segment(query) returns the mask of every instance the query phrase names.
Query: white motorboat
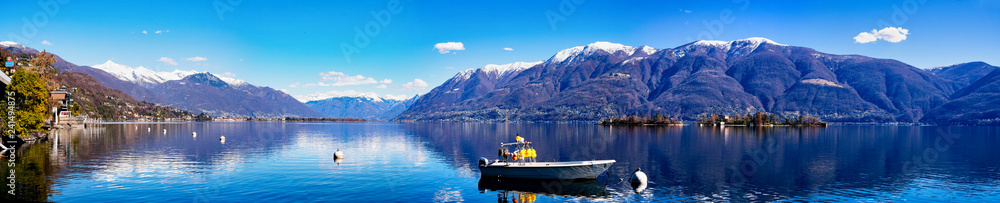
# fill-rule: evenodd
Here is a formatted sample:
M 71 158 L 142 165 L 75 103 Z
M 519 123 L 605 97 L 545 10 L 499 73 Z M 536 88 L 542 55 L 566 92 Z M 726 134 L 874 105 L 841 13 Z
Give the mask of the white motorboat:
M 530 179 L 595 179 L 607 170 L 616 160 L 611 160 L 578 161 L 564 162 L 527 162 L 523 163 L 513 162 L 483 162 L 481 159 L 479 169 L 483 177 L 515 178 Z
M 480 172 L 482 177 L 512 178 L 529 179 L 595 179 L 607 170 L 616 160 L 568 161 L 570 162 L 536 162 L 535 158 L 537 155 L 531 145 L 531 142 L 527 142 L 519 136 L 516 136 L 516 143 L 501 143 L 501 147 L 498 153 L 499 159 L 492 161 L 485 158 L 481 158 L 478 163 Z M 512 154 L 506 147 L 514 146 L 515 150 Z

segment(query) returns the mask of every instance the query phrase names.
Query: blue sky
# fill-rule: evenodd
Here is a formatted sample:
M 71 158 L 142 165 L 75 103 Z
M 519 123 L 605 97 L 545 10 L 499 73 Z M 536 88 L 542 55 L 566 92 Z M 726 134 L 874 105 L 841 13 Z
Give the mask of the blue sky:
M 460 71 L 490 64 L 545 60 L 560 50 L 599 41 L 606 41 L 633 46 L 648 45 L 657 48 L 671 48 L 701 39 L 729 41 L 751 37 L 764 37 L 783 44 L 808 47 L 831 54 L 858 54 L 880 58 L 891 58 L 922 68 L 974 61 L 1000 65 L 1000 40 L 996 36 L 1000 28 L 1000 2 L 980 0 L 810 1 L 772 1 L 750 0 L 718 1 L 542 1 L 320 1 L 304 3 L 289 1 L 75 1 L 5 1 L 5 11 L 0 13 L 0 29 L 7 31 L 2 40 L 13 41 L 38 49 L 45 49 L 79 65 L 94 65 L 110 60 L 134 67 L 143 66 L 156 71 L 193 70 L 229 75 L 255 84 L 285 90 L 294 96 L 314 95 L 321 96 L 352 95 L 362 93 L 403 96 L 425 93 Z M 884 40 L 861 44 L 854 39 L 858 34 L 887 26 L 907 29 L 906 39 L 895 43 Z M 461 42 L 464 49 L 446 52 L 434 48 L 436 43 Z M 359 40 L 356 28 L 369 31 L 368 40 Z M 173 59 L 177 65 L 163 63 L 162 57 Z M 347 52 L 343 48 L 345 44 L 357 48 Z M 188 61 L 194 57 L 203 57 L 204 61 Z M 379 20 L 371 13 L 386 14 Z

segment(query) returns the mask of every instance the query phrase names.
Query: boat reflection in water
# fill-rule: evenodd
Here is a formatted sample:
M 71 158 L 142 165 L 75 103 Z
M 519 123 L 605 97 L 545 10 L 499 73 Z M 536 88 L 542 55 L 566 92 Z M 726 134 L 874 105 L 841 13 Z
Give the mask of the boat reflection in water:
M 572 196 L 585 197 L 610 197 L 611 195 L 601 183 L 597 180 L 592 179 L 582 180 L 547 180 L 525 179 L 511 179 L 481 178 L 478 184 L 479 191 L 498 191 L 498 202 L 534 202 L 537 195 Z

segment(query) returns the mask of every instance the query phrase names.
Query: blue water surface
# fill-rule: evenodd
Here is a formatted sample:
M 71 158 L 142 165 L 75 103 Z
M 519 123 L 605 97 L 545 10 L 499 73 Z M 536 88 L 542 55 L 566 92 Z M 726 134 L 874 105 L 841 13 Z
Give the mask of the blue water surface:
M 45 172 L 34 175 L 21 173 L 25 186 L 18 196 L 6 195 L 4 199 L 29 199 L 62 202 L 460 202 L 520 202 L 609 201 L 613 202 L 712 201 L 789 201 L 868 202 L 903 201 L 926 202 L 1000 202 L 1000 127 L 883 126 L 775 127 L 752 128 L 740 127 L 611 127 L 587 124 L 388 123 L 384 122 L 344 123 L 212 122 L 207 123 L 120 123 L 91 128 L 56 131 L 51 140 L 27 146 L 18 152 L 34 169 Z M 481 157 L 495 159 L 500 142 L 512 142 L 516 134 L 534 143 L 539 160 L 559 161 L 617 159 L 606 175 L 594 181 L 537 181 L 480 179 L 475 162 Z M 640 191 L 623 181 L 637 167 L 649 175 L 650 183 Z M 333 152 L 341 150 L 347 156 L 343 160 L 333 159 Z

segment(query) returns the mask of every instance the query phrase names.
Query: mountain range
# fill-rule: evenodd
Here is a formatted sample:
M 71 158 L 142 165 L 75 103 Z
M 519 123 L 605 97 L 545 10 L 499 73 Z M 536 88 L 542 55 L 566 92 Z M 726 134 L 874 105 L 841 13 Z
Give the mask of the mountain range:
M 819 52 L 809 48 L 785 45 L 763 38 L 749 38 L 735 41 L 697 41 L 674 48 L 658 49 L 647 46 L 635 47 L 606 42 L 597 42 L 560 51 L 545 61 L 491 66 L 461 72 L 421 97 L 408 109 L 394 119 L 400 121 L 476 121 L 499 122 L 542 121 L 595 121 L 600 118 L 661 113 L 668 116 L 690 120 L 707 113 L 746 113 L 759 111 L 770 112 L 785 116 L 809 115 L 836 122 L 940 122 L 944 119 L 952 123 L 973 123 L 998 118 L 995 114 L 984 113 L 972 115 L 956 109 L 957 102 L 970 102 L 987 109 L 999 109 L 985 104 L 998 89 L 988 76 L 997 68 L 981 62 L 966 63 L 926 70 L 917 68 L 896 60 L 875 58 L 857 55 L 838 55 Z M 507 67 L 500 72 L 488 67 Z
M 561 121 L 592 122 L 602 118 L 635 115 L 647 116 L 657 113 L 690 121 L 708 113 L 739 114 L 763 111 L 786 117 L 809 115 L 833 122 L 918 123 L 990 125 L 1000 124 L 1000 68 L 983 62 L 972 62 L 928 69 L 920 69 L 896 60 L 854 55 L 838 55 L 819 52 L 810 48 L 786 45 L 763 38 L 748 38 L 734 41 L 698 41 L 672 48 L 658 49 L 647 46 L 636 47 L 607 42 L 597 42 L 560 51 L 544 61 L 490 65 L 461 72 L 426 94 L 404 100 L 383 98 L 376 96 L 336 97 L 303 103 L 280 91 L 267 87 L 256 86 L 240 80 L 206 72 L 188 71 L 157 72 L 141 67 L 134 68 L 109 61 L 94 66 L 79 66 L 55 56 L 57 69 L 89 75 L 104 86 L 120 91 L 136 99 L 192 112 L 228 117 L 317 117 L 362 118 L 374 120 L 422 121 L 515 122 Z M 0 42 L 0 46 L 18 53 L 38 53 L 33 49 L 11 42 Z
M 350 97 L 346 96 L 342 97 L 336 97 L 306 102 L 305 104 L 314 110 L 323 114 L 327 117 L 334 118 L 358 118 L 370 120 L 389 120 L 395 117 L 407 109 L 420 97 L 416 96 L 407 99 L 386 98 L 375 95 L 360 95 L 362 96 Z
M 216 117 L 243 117 L 266 118 L 301 117 L 324 117 L 324 115 L 312 110 L 288 94 L 271 88 L 253 85 L 241 80 L 217 75 L 205 72 L 175 70 L 171 72 L 157 72 L 141 67 L 134 68 L 109 61 L 102 64 L 90 66 L 80 66 L 66 61 L 56 54 L 54 67 L 62 72 L 82 73 L 90 76 L 105 87 L 123 92 L 136 100 L 143 101 L 176 108 L 197 114 L 203 113 Z M 2 42 L 0 45 L 16 53 L 35 54 L 37 50 L 12 42 Z

